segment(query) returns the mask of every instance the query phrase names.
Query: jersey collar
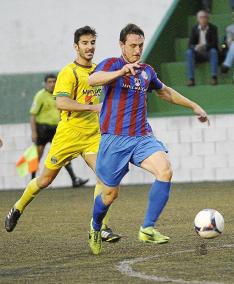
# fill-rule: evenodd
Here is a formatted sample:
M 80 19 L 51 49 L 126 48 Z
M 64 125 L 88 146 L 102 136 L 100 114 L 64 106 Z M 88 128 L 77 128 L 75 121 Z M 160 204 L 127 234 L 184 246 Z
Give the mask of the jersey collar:
M 74 64 L 75 64 L 80 67 L 84 68 L 88 68 L 87 69 L 92 67 L 92 65 L 90 66 L 88 66 L 80 64 L 75 60 L 74 59 Z

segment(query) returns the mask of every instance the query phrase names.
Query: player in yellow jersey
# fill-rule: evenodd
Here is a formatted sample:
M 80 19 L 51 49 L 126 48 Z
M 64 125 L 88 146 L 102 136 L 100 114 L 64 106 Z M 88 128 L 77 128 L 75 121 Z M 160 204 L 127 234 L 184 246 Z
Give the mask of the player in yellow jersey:
M 37 178 L 30 181 L 21 197 L 15 204 L 6 217 L 5 222 L 5 228 L 10 233 L 15 227 L 18 220 L 26 207 L 42 189 L 47 187 L 55 178 L 60 171 L 61 167 L 79 155 L 81 155 L 91 169 L 95 172 L 96 160 L 100 140 L 99 119 L 99 114 L 101 106 L 99 103 L 99 98 L 101 91 L 99 87 L 95 88 L 88 85 L 88 78 L 90 73 L 94 70 L 95 66 L 92 62 L 95 49 L 96 39 L 96 31 L 88 26 L 76 30 L 74 37 L 74 47 L 77 52 L 77 57 L 75 61 L 69 64 L 62 69 L 58 76 L 54 91 L 54 95 L 58 109 L 62 110 L 61 119 L 59 123 L 48 154 L 45 162 L 45 166 L 41 175 Z M 111 229 L 107 226 L 108 216 L 104 223 L 102 238 L 105 241 L 114 242 L 120 239 L 119 235 L 113 233 Z M 104 186 L 98 181 L 95 188 L 94 197 L 102 192 Z
M 60 119 L 60 113 L 56 106 L 56 102 L 52 95 L 56 84 L 57 76 L 53 74 L 47 74 L 44 79 L 44 88 L 38 91 L 34 97 L 32 105 L 30 109 L 30 122 L 32 134 L 32 141 L 36 144 L 38 154 L 39 162 L 43 154 L 46 144 L 51 142 L 55 134 L 58 123 Z M 88 182 L 89 179 L 83 179 L 76 176 L 73 170 L 71 162 L 70 162 L 65 165 L 65 168 L 69 174 L 72 181 L 72 186 L 77 187 L 81 186 Z M 36 177 L 36 172 L 32 172 L 32 179 Z

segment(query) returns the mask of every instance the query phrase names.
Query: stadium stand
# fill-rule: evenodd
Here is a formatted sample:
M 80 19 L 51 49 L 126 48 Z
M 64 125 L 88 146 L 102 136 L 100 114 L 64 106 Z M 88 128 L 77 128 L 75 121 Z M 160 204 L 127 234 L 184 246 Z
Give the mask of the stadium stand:
M 188 36 L 192 26 L 196 23 L 196 17 L 194 16 L 200 8 L 197 1 L 191 1 L 182 0 L 175 1 L 161 25 L 154 35 L 151 44 L 145 52 L 145 61 L 149 63 L 155 67 L 161 80 L 192 99 L 200 103 L 210 114 L 227 113 L 233 113 L 234 98 L 233 93 L 233 73 L 232 71 L 225 75 L 219 73 L 218 77 L 219 85 L 214 87 L 209 85 L 210 77 L 209 62 L 199 64 L 196 69 L 196 87 L 190 88 L 186 87 L 186 75 L 185 52 L 188 46 Z M 211 22 L 215 24 L 218 28 L 219 36 L 219 43 L 221 43 L 225 34 L 225 27 L 232 23 L 232 18 L 230 5 L 228 0 L 218 1 L 220 0 L 214 0 L 212 5 L 211 18 Z M 154 116 L 157 112 L 157 116 L 188 115 L 189 111 L 176 106 L 172 106 L 158 99 L 153 96 L 149 96 L 148 102 L 150 115 Z

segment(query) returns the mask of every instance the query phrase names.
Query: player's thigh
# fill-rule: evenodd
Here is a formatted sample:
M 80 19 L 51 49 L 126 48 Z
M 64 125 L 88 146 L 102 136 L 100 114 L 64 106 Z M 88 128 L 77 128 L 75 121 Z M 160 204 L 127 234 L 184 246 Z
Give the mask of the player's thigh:
M 126 137 L 106 134 L 101 136 L 102 137 L 97 158 L 96 167 L 96 171 L 97 175 L 106 186 L 111 187 L 117 187 L 120 183 L 123 177 L 125 176 L 129 169 L 129 163 L 131 156 L 131 144 L 129 147 L 128 137 Z
M 89 133 L 85 133 L 82 135 L 82 139 L 80 139 L 81 148 L 82 150 L 81 154 L 83 158 L 86 162 L 89 167 L 96 173 L 96 165 L 97 155 L 99 148 L 101 137 L 99 130 L 98 128 L 98 130 L 91 134 Z
M 49 152 L 45 161 L 45 166 L 48 168 L 53 170 L 58 169 L 65 165 L 70 161 L 78 156 L 82 151 L 81 147 L 80 146 L 81 135 L 78 131 L 74 131 L 74 130 L 68 127 L 66 127 L 62 123 L 60 127 L 60 124 L 57 129 L 56 133 L 52 141 L 51 146 Z
M 97 154 L 95 153 L 89 153 L 87 154 L 82 154 L 83 158 L 87 164 L 93 171 L 96 175 L 96 166 Z M 103 182 L 96 176 L 97 183 L 96 184 L 100 186 L 101 186 L 102 190 L 102 194 L 105 195 L 105 193 L 108 194 L 109 190 L 107 186 L 105 186 Z M 95 197 L 94 198 L 95 200 Z
M 58 169 L 50 169 L 45 166 L 43 169 L 42 173 L 40 175 L 37 179 L 37 183 L 39 187 L 40 188 L 44 188 L 48 186 L 48 185 L 52 183 L 52 182 L 56 177 L 60 170 L 60 168 Z
M 93 171 L 95 174 L 96 172 L 96 167 L 97 153 L 85 153 L 81 156 L 83 156 L 83 158 L 87 164 Z
M 140 167 L 150 172 L 158 179 L 162 181 L 167 181 L 171 179 L 172 173 L 171 163 L 170 162 L 167 153 L 166 153 L 163 151 L 158 151 L 154 153 L 141 162 Z
M 111 187 L 107 186 L 97 177 L 97 183 L 99 183 L 102 187 L 102 195 L 104 203 L 107 205 L 111 204 L 118 196 L 119 188 L 119 186 L 115 187 Z M 96 166 L 97 154 L 93 153 L 94 154 L 89 153 L 82 156 L 88 165 L 93 171 L 95 174 L 96 172 Z
M 60 169 L 60 168 L 64 166 L 70 161 L 75 158 L 80 154 L 75 152 L 69 144 L 70 143 L 63 143 L 60 140 L 61 144 L 56 144 L 56 145 L 52 143 L 49 151 L 46 158 L 44 163 L 46 167 L 52 170 Z

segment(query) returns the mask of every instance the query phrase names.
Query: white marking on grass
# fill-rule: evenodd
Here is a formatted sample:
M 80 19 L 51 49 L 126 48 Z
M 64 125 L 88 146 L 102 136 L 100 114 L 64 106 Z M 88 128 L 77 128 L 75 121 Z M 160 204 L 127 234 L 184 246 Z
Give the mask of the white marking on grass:
M 145 257 L 141 257 L 130 260 L 125 260 L 120 262 L 117 266 L 117 270 L 121 272 L 121 273 L 131 277 L 134 277 L 146 280 L 147 280 L 164 283 L 163 282 L 171 283 L 186 284 L 225 284 L 221 282 L 199 281 L 201 280 L 190 280 L 192 281 L 181 279 L 174 279 L 167 277 L 162 277 L 154 275 L 148 275 L 143 272 L 138 272 L 133 270 L 132 266 L 137 263 L 140 263 L 146 261 L 163 256 L 167 255 L 169 256 L 177 254 L 190 253 L 196 251 L 193 249 L 189 249 L 191 250 L 185 250 L 172 252 L 161 254 L 157 254 L 153 256 Z M 224 245 L 218 248 L 216 247 L 212 247 L 208 249 L 217 250 L 223 248 L 233 248 L 234 244 L 227 244 L 229 245 Z

